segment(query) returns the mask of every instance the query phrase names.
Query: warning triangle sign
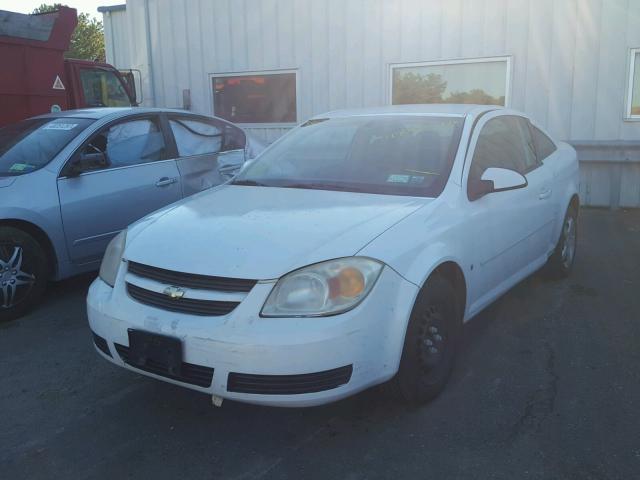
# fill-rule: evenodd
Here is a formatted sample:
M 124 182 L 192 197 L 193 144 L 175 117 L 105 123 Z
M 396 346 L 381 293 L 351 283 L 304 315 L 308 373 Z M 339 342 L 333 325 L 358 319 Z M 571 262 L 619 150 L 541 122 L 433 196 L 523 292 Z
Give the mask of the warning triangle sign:
M 58 90 L 65 90 L 65 88 L 59 76 L 57 74 L 52 88 Z

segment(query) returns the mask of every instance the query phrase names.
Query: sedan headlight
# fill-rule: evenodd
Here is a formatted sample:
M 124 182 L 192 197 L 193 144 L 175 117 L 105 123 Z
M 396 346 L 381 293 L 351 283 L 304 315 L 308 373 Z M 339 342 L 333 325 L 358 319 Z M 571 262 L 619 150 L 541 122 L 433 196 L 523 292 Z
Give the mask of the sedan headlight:
M 100 278 L 106 283 L 112 287 L 114 286 L 116 278 L 123 254 L 126 241 L 126 229 L 112 239 L 108 245 L 102 261 L 99 273 Z
M 348 257 L 312 265 L 292 272 L 279 279 L 264 305 L 260 315 L 267 317 L 307 317 L 332 315 L 344 312 L 354 307 L 364 299 L 373 287 L 383 267 L 382 263 L 368 258 L 358 257 Z

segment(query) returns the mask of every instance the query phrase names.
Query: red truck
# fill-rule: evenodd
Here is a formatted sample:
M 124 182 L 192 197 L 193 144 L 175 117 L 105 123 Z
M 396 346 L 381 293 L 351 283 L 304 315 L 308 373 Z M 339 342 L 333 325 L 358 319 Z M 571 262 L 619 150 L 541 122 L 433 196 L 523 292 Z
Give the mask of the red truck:
M 0 111 L 0 127 L 33 116 L 53 111 L 89 107 L 137 106 L 133 75 L 122 74 L 110 64 L 64 58 L 64 53 L 68 49 L 72 34 L 77 24 L 77 13 L 75 9 L 63 7 L 52 13 L 28 15 L 0 10 Z

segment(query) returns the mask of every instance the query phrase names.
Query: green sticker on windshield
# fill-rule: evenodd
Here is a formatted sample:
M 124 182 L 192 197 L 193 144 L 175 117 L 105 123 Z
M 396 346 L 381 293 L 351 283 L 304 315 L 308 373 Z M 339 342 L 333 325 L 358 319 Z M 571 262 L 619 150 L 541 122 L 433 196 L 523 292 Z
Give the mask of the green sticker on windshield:
M 15 163 L 17 164 L 13 164 L 9 169 L 9 172 L 21 172 L 28 169 L 32 168 L 32 166 L 28 164 L 19 163 Z
M 392 183 L 407 183 L 411 180 L 409 175 L 396 174 L 392 174 L 388 176 L 387 182 Z

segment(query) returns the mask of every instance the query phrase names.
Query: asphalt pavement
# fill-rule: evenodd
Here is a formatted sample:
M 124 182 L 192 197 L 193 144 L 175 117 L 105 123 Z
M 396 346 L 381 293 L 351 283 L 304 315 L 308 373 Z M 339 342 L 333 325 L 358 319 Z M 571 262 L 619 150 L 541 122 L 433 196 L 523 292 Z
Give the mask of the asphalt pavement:
M 84 299 L 93 274 L 52 285 L 42 305 L 26 317 L 0 326 L 0 479 L 91 479 L 106 478 L 203 479 L 577 479 L 640 479 L 640 211 L 585 210 L 581 213 L 578 254 L 571 278 L 552 282 L 537 274 L 522 283 L 465 326 L 462 349 L 449 386 L 434 402 L 418 408 L 396 403 L 375 389 L 337 403 L 310 409 L 277 409 L 227 402 L 215 409 L 207 396 L 128 372 L 104 361 L 95 353 L 87 324 Z

